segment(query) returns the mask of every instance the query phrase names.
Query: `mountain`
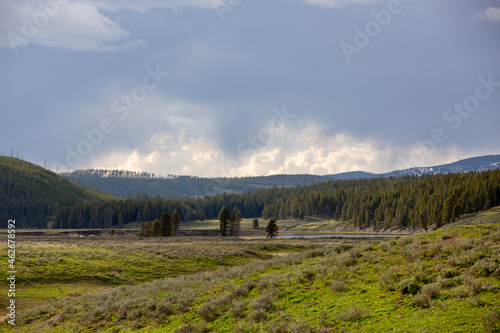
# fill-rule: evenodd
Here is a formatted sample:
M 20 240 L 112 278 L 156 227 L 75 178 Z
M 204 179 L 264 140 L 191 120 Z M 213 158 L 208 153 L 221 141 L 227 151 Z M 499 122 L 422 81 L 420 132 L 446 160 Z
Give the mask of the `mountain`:
M 158 195 L 165 199 L 183 199 L 223 193 L 247 193 L 262 188 L 268 188 L 274 186 L 292 187 L 298 185 L 303 186 L 335 179 L 345 180 L 352 179 L 367 179 L 381 177 L 398 177 L 404 175 L 442 174 L 490 170 L 500 167 L 500 155 L 492 155 L 466 159 L 449 164 L 431 167 L 419 167 L 379 174 L 360 171 L 348 172 L 323 176 L 301 174 L 303 175 L 278 175 L 255 177 L 218 178 L 204 178 L 191 176 L 157 175 L 151 173 L 116 170 L 87 169 L 61 173 L 66 178 L 79 184 L 94 188 L 113 195 L 124 198 L 140 198 L 143 193 L 152 196 Z
M 46 228 L 49 220 L 53 218 L 60 207 L 85 204 L 93 202 L 100 202 L 116 198 L 106 193 L 77 184 L 53 172 L 31 163 L 12 157 L 0 156 L 0 228 L 6 228 L 8 219 L 15 219 L 17 228 Z
M 98 189 L 110 194 L 126 198 L 137 198 L 143 193 L 153 196 L 158 195 L 165 199 L 182 199 L 222 193 L 247 193 L 254 190 L 276 186 L 292 187 L 298 185 L 308 185 L 329 180 L 329 178 L 313 175 L 279 175 L 256 177 L 218 178 L 204 178 L 189 176 L 177 176 L 169 175 L 164 177 L 149 173 L 114 170 L 102 170 L 88 169 L 62 173 L 61 175 L 79 184 Z
M 367 179 L 379 177 L 398 177 L 404 175 L 416 175 L 418 176 L 426 174 L 437 174 L 460 173 L 474 171 L 480 171 L 493 170 L 500 167 L 500 155 L 489 155 L 485 156 L 475 157 L 461 160 L 448 164 L 429 167 L 416 167 L 402 170 L 398 170 L 386 173 L 377 174 L 359 171 L 349 172 L 327 175 L 325 177 L 344 180 L 351 179 L 358 179 L 362 178 Z

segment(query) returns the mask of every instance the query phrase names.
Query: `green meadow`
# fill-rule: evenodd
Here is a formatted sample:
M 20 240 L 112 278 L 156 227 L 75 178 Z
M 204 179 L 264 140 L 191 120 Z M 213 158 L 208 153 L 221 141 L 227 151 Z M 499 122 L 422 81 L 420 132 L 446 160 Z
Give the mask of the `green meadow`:
M 18 332 L 434 332 L 498 332 L 500 328 L 500 226 L 498 209 L 463 218 L 462 224 L 412 236 L 394 237 L 380 240 L 302 239 L 237 239 L 213 237 L 138 238 L 134 237 L 93 237 L 75 238 L 52 236 L 18 236 L 18 299 L 19 304 L 17 326 L 11 327 L 4 322 L 0 329 Z M 2 295 L 2 309 L 8 299 Z M 484 218 L 487 224 L 476 224 Z

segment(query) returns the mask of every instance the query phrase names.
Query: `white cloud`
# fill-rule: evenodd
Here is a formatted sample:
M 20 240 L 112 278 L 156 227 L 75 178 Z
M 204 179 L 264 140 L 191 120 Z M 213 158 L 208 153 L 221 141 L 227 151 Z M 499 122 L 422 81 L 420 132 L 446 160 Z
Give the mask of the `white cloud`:
M 303 0 L 303 4 L 304 3 L 308 5 L 314 5 L 327 8 L 339 8 L 347 6 L 351 4 L 364 4 L 378 2 L 383 1 L 387 1 L 385 0 Z
M 223 5 L 229 0 L 146 0 L 142 1 L 130 0 L 87 0 L 97 7 L 108 10 L 115 11 L 122 9 L 127 9 L 142 12 L 155 8 L 170 8 L 176 10 L 180 10 L 181 7 L 195 7 L 212 9 Z
M 145 42 L 141 40 L 130 40 L 128 31 L 121 28 L 118 23 L 99 12 L 97 7 L 87 2 L 69 2 L 57 0 L 50 0 L 46 2 L 30 1 L 18 2 L 14 0 L 8 0 L 1 5 L 0 20 L 0 46 L 15 49 L 26 46 L 31 43 L 49 47 L 60 47 L 78 51 L 113 51 L 145 46 Z
M 279 174 L 332 174 L 351 171 L 366 171 L 381 173 L 418 165 L 405 165 L 403 160 L 409 156 L 420 156 L 422 147 L 416 145 L 407 147 L 399 147 L 373 139 L 357 138 L 347 133 L 338 133 L 334 135 L 327 135 L 326 128 L 308 124 L 296 124 L 296 126 L 275 133 L 272 141 L 252 152 L 233 157 L 222 147 L 221 142 L 206 136 L 194 137 L 184 131 L 176 135 L 164 131 L 152 135 L 148 142 L 127 153 L 106 155 L 96 162 L 92 167 L 101 168 L 114 168 L 146 171 L 164 174 L 174 174 L 195 175 L 205 177 L 234 177 Z M 443 150 L 437 149 L 432 154 L 428 154 L 419 166 L 426 166 L 451 162 L 467 156 L 463 151 L 455 149 Z
M 160 174 L 178 174 L 201 175 L 209 176 L 211 175 L 220 174 L 223 169 L 223 153 L 216 141 L 210 138 L 204 137 L 194 138 L 184 131 L 177 135 L 171 133 L 163 132 L 156 133 L 152 135 L 149 141 L 139 147 L 127 152 L 107 154 L 97 157 L 97 160 L 93 162 L 93 167 L 97 168 L 130 170 L 134 171 L 145 170 Z
M 483 11 L 481 11 L 477 13 L 473 16 L 473 19 L 478 20 L 485 20 L 493 22 L 500 22 L 500 8 L 490 7 L 489 8 Z
M 104 11 L 118 11 L 124 9 L 143 12 L 156 8 L 168 8 L 177 13 L 181 13 L 181 7 L 197 7 L 211 9 L 224 5 L 225 1 L 221 0 L 151 0 L 147 1 L 123 0 L 47 0 L 43 1 L 33 0 L 18 1 L 14 0 L 3 0 L 0 4 L 0 47 L 17 49 L 27 46 L 31 43 L 48 47 L 59 47 L 77 51 L 117 51 L 147 46 L 142 39 L 129 40 L 130 32 L 121 28 L 118 22 L 112 20 L 101 12 Z
M 397 151 L 388 150 L 380 147 L 377 141 L 358 139 L 346 133 L 341 133 L 331 136 L 327 135 L 325 129 L 313 125 L 286 131 L 283 136 L 274 138 L 279 147 L 271 146 L 266 147 L 249 158 L 240 161 L 241 167 L 231 171 L 231 175 L 243 175 L 294 174 L 310 173 L 315 174 L 329 174 L 355 170 L 386 171 L 395 159 Z

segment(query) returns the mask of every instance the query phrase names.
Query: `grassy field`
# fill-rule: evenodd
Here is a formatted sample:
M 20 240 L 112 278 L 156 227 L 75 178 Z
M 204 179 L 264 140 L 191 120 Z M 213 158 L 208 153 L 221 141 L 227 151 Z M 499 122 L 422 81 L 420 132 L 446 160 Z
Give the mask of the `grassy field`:
M 278 239 L 272 240 L 253 240 L 189 237 L 139 239 L 131 237 L 97 237 L 75 238 L 22 236 L 18 238 L 18 283 L 19 319 L 14 332 L 302 332 L 500 332 L 500 224 L 477 224 L 477 220 L 496 223 L 500 209 L 496 209 L 464 218 L 462 224 L 423 234 L 387 240 Z M 2 295 L 2 309 L 8 299 Z M 9 328 L 7 324 L 2 324 L 0 330 Z M 5 254 L 0 260 L 7 261 Z
M 16 295 L 19 300 L 17 310 L 21 311 L 55 301 L 75 298 L 88 293 L 123 285 L 134 285 L 159 279 L 215 270 L 220 267 L 229 267 L 249 263 L 255 260 L 269 260 L 277 253 L 294 253 L 306 251 L 319 246 L 318 242 L 307 242 L 298 240 L 294 242 L 273 241 L 271 246 L 268 242 L 202 237 L 148 238 L 142 239 L 134 237 L 99 237 L 23 236 L 18 236 L 16 240 Z M 8 290 L 6 282 L 7 268 L 0 272 L 0 287 L 4 290 Z M 0 293 L 0 305 L 2 309 L 6 308 L 8 300 L 7 292 Z M 0 259 L 6 268 L 8 263 L 6 241 Z
M 341 221 L 312 216 L 309 216 L 302 220 L 294 219 L 286 219 L 277 221 L 280 233 L 330 233 L 334 232 L 349 233 L 356 233 L 360 231 L 356 228 L 348 221 Z M 455 222 L 444 226 L 443 228 L 450 228 L 461 225 L 474 225 L 494 223 L 500 223 L 500 207 L 496 207 L 487 211 L 466 215 Z M 207 220 L 205 221 L 195 221 L 182 224 L 182 229 L 189 230 L 199 230 L 203 229 L 212 230 L 219 230 L 219 220 Z M 268 221 L 260 219 L 259 224 L 260 227 L 258 231 L 252 228 L 252 223 L 253 219 L 243 219 L 241 225 L 242 234 L 252 234 L 258 232 L 265 236 L 265 228 Z M 389 232 L 404 235 L 409 232 L 399 230 Z M 425 232 L 425 230 L 412 231 L 412 233 L 420 233 Z M 367 228 L 364 232 L 376 231 Z

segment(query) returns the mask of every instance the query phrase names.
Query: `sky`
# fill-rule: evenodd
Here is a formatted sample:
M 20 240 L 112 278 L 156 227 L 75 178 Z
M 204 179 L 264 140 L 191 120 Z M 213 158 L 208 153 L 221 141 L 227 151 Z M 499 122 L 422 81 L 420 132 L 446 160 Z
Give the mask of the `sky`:
M 136 170 L 156 173 L 208 177 L 254 176 L 276 174 L 329 174 L 360 170 L 378 173 L 418 166 L 432 166 L 475 156 L 500 153 L 500 1 L 487 0 L 148 0 L 1 0 L 0 5 L 0 151 L 4 154 L 20 151 L 25 159 L 58 171 L 92 168 Z

